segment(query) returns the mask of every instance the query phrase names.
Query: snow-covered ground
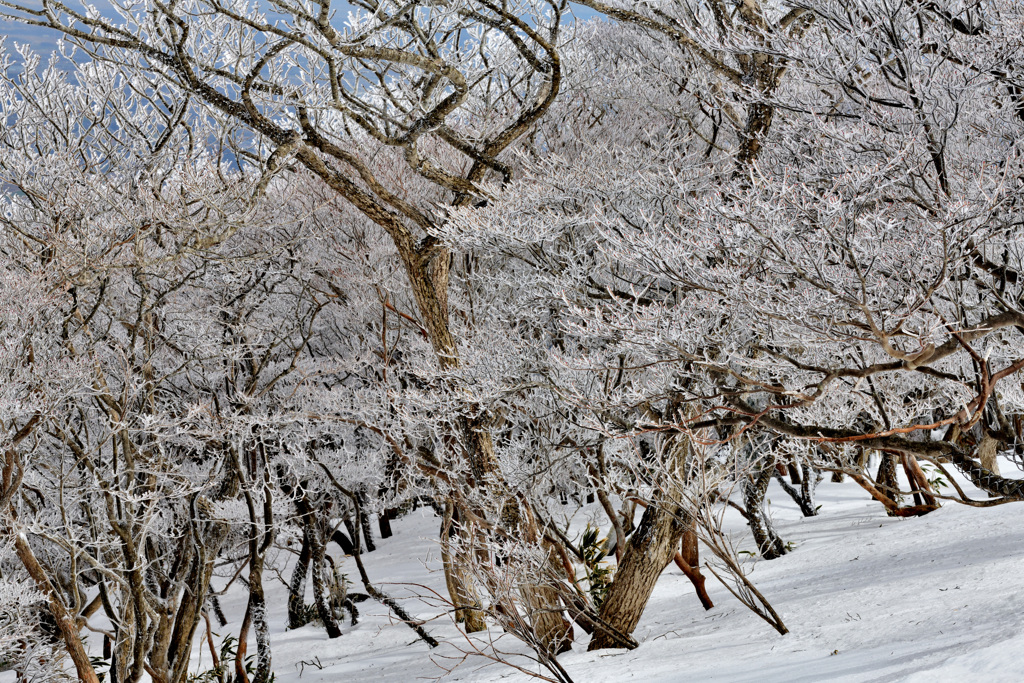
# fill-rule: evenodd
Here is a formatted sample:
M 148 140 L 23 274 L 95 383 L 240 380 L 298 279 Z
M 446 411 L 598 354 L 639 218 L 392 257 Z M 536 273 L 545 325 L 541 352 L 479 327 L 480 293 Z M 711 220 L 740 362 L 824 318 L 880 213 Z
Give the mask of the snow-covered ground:
M 822 514 L 806 520 L 774 482 L 770 495 L 778 532 L 796 548 L 781 559 L 755 564 L 751 577 L 784 619 L 791 633 L 783 637 L 746 609 L 709 576 L 708 586 L 716 607 L 705 613 L 682 573 L 671 564 L 658 585 L 636 633 L 639 649 L 586 652 L 586 636 L 580 630 L 577 645 L 559 660 L 577 683 L 633 681 L 648 683 L 676 681 L 914 681 L 1024 681 L 1024 504 L 977 509 L 950 503 L 923 518 L 892 519 L 854 483 L 836 484 L 824 481 L 817 491 Z M 275 619 L 274 664 L 278 683 L 342 681 L 401 683 L 437 677 L 444 672 L 429 662 L 458 654 L 450 643 L 431 652 L 405 624 L 391 624 L 382 605 L 364 601 L 360 623 L 332 642 L 315 626 L 284 632 L 282 615 Z M 437 521 L 428 510 L 414 513 L 394 523 L 396 535 L 365 557 L 370 577 L 398 597 L 424 590 L 399 585 L 408 581 L 444 591 L 436 543 Z M 519 681 L 528 677 L 476 657 L 465 662 L 447 680 L 474 681 Z M 436 638 L 464 644 L 445 617 L 427 625 Z M 437 612 L 409 598 L 403 602 L 420 617 Z M 284 587 L 275 581 L 273 603 L 284 605 Z M 737 534 L 744 533 L 739 515 L 728 519 Z M 349 577 L 357 576 L 351 557 L 342 563 Z
M 922 518 L 892 519 L 855 484 L 824 482 L 818 489 L 821 516 L 805 519 L 774 481 L 770 493 L 776 526 L 784 540 L 795 544 L 793 552 L 775 561 L 755 563 L 750 577 L 783 618 L 791 633 L 783 637 L 746 609 L 709 576 L 708 588 L 717 606 L 705 613 L 684 576 L 672 565 L 665 571 L 635 634 L 640 648 L 586 653 L 587 637 L 578 628 L 575 648 L 558 659 L 577 683 L 700 681 L 906 681 L 916 683 L 943 681 L 1024 681 L 1024 504 L 982 509 L 951 504 Z M 431 652 L 406 625 L 389 620 L 386 608 L 373 600 L 360 603 L 361 619 L 357 627 L 345 626 L 343 637 L 331 641 L 317 625 L 285 631 L 285 589 L 282 582 L 267 575 L 268 600 L 280 613 L 272 615 L 275 683 L 343 681 L 397 683 L 436 678 L 445 673 L 437 664 L 450 666 L 459 654 L 454 644 L 466 644 L 444 615 L 426 625 L 434 636 L 447 642 Z M 436 541 L 438 522 L 429 510 L 420 510 L 393 523 L 396 535 L 364 558 L 371 578 L 419 617 L 437 616 L 440 610 L 412 597 L 430 588 L 444 592 Z M 445 681 L 529 681 L 526 675 L 477 657 L 466 660 Z M 219 638 L 236 631 L 245 599 L 241 591 L 227 595 L 222 602 L 232 624 L 217 631 Z M 206 646 L 195 648 L 193 672 L 211 666 Z M 358 577 L 352 558 L 342 559 L 343 571 L 351 578 Z M 738 515 L 727 520 L 738 535 L 745 533 Z M 500 643 L 519 650 L 510 635 Z

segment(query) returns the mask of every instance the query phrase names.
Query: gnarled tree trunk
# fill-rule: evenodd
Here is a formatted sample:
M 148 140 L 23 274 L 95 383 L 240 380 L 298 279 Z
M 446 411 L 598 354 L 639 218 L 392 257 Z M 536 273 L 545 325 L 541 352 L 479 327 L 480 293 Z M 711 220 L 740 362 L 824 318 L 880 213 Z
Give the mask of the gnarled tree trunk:
M 599 613 L 600 619 L 613 629 L 625 635 L 631 634 L 636 627 L 661 573 L 679 551 L 681 539 L 686 529 L 685 512 L 680 505 L 690 447 L 687 436 L 677 435 L 668 446 L 664 480 L 662 484 L 663 500 L 650 502 L 637 529 L 630 538 L 623 553 L 622 559 Z M 621 642 L 606 631 L 598 631 L 594 636 L 588 649 L 593 650 L 618 646 Z
M 676 554 L 685 528 L 674 509 L 668 510 L 652 503 L 646 509 L 639 526 L 627 543 L 622 562 L 617 571 L 599 613 L 601 620 L 623 634 L 631 634 L 636 627 L 661 573 Z M 594 650 L 619 646 L 619 641 L 606 632 L 596 631 L 587 650 Z
M 754 469 L 751 478 L 744 482 L 743 495 L 749 524 L 756 544 L 762 557 L 766 560 L 775 559 L 787 553 L 785 545 L 774 529 L 771 520 L 766 511 L 765 504 L 767 490 L 775 469 L 772 463 L 764 462 Z

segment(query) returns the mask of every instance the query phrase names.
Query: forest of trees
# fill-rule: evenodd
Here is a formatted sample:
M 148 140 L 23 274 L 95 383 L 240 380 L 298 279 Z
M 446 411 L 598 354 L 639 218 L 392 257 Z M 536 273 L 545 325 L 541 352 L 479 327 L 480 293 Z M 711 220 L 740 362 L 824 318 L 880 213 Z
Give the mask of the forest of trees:
M 234 662 L 226 662 L 220 681 L 268 683 L 274 671 L 265 584 L 272 570 L 290 577 L 289 624 L 319 621 L 332 639 L 342 618 L 332 555 L 365 553 L 390 535 L 390 523 L 416 505 L 434 508 L 451 614 L 466 632 L 503 628 L 531 648 L 549 680 L 571 680 L 556 657 L 584 636 L 592 649 L 637 647 L 633 634 L 661 572 L 674 561 L 709 608 L 704 581 L 712 575 L 781 634 L 787 625 L 751 579 L 720 522 L 724 508 L 740 509 L 764 561 L 789 550 L 773 527 L 765 492 L 777 480 L 807 517 L 820 514 L 813 492 L 823 478 L 852 481 L 891 516 L 923 516 L 944 504 L 982 507 L 1024 501 L 1024 481 L 996 463 L 1024 463 L 1024 3 L 1014 0 L 581 0 L 595 19 L 577 21 L 565 0 L 148 0 L 95 7 L 52 0 L 0 0 L 4 17 L 62 34 L 61 54 L 46 58 L 8 42 L 0 55 L 0 517 L 0 658 L 26 680 L 99 680 L 89 644 L 103 643 L 108 682 L 185 683 L 199 637 L 219 610 L 212 588 L 237 579 L 249 595 Z M 599 504 L 605 545 L 570 536 L 564 510 Z M 433 641 L 361 564 L 356 586 Z M 271 548 L 292 547 L 286 569 Z M 933 479 L 974 483 L 940 490 Z M 89 625 L 101 613 L 111 628 Z

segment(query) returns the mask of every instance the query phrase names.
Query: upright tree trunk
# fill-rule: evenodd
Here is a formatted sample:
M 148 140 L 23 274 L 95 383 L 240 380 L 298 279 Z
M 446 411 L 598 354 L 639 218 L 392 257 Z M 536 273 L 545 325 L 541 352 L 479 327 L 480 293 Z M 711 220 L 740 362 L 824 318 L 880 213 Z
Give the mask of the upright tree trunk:
M 326 563 L 325 543 L 318 529 L 311 524 L 307 535 L 311 538 L 311 564 L 314 599 L 318 612 L 329 638 L 333 639 L 341 636 L 342 634 L 330 601 L 330 596 L 327 588 L 324 574 Z
M 751 478 L 744 482 L 744 504 L 747 512 L 749 524 L 756 544 L 763 559 L 768 560 L 775 559 L 787 553 L 785 545 L 774 529 L 765 507 L 767 489 L 773 475 L 774 467 L 771 463 L 763 463 L 753 471 Z
M 259 553 L 256 557 L 250 559 L 249 587 L 249 600 L 247 608 L 256 638 L 257 648 L 256 669 L 251 683 L 268 683 L 271 673 L 271 647 L 269 627 L 262 575 L 264 563 L 263 553 Z
M 154 683 L 171 683 L 171 650 L 176 618 L 185 616 L 181 610 L 190 611 L 184 601 L 178 602 L 185 592 L 193 589 L 191 577 L 182 576 L 194 567 L 194 548 L 190 542 L 192 538 L 188 535 L 183 535 L 177 543 L 176 558 L 162 581 L 163 585 L 156 585 L 158 598 L 163 601 L 162 610 L 157 610 L 151 630 L 147 656 L 148 660 L 147 672 Z M 151 543 L 147 543 L 151 561 L 157 554 Z
M 216 559 L 227 538 L 230 528 L 226 521 L 211 519 L 200 527 L 193 527 L 194 538 L 198 549 L 177 612 L 168 657 L 171 668 L 171 682 L 176 683 L 184 683 L 188 675 L 191 651 L 195 633 L 202 615 L 202 609 L 209 591 L 209 587 Z M 198 511 L 206 513 L 210 512 L 201 499 L 197 507 Z
M 245 660 L 249 625 L 253 627 L 257 644 L 256 667 L 252 683 L 268 683 L 271 675 L 271 645 L 268 619 L 263 582 L 263 572 L 266 553 L 272 544 L 276 534 L 270 471 L 265 452 L 258 445 L 246 450 L 244 462 L 238 451 L 233 448 L 229 449 L 237 473 L 243 485 L 242 490 L 249 518 L 249 575 L 249 598 L 239 635 L 235 661 L 235 669 L 238 683 L 245 683 L 249 680 L 245 670 Z M 260 482 L 262 494 L 258 503 L 248 482 Z
M 299 628 L 307 623 L 305 608 L 305 597 L 306 581 L 312 554 L 308 531 L 304 527 L 300 552 L 292 573 L 292 577 L 289 586 L 288 611 L 288 629 Z
M 393 533 L 391 525 L 391 521 L 396 513 L 395 509 L 391 508 L 385 508 L 382 513 L 378 518 L 378 526 L 381 539 L 386 539 L 392 537 Z
M 879 491 L 893 501 L 898 506 L 900 503 L 901 497 L 899 493 L 899 487 L 896 466 L 896 456 L 890 453 L 884 452 L 881 455 L 876 479 Z M 896 516 L 896 512 L 892 509 L 886 508 L 887 516 Z
M 801 490 L 802 497 L 806 504 L 807 508 L 805 512 L 805 516 L 817 516 L 818 512 L 818 507 L 815 503 L 815 490 L 822 477 L 819 471 L 813 468 L 808 463 L 803 463 L 801 466 L 802 473 Z
M 361 529 L 364 541 L 363 547 L 365 548 L 366 552 L 373 552 L 376 548 L 373 538 L 371 522 L 368 514 L 361 515 Z M 364 504 L 365 500 L 359 501 Z M 361 499 L 365 497 L 360 496 Z
M 473 579 L 468 572 L 469 560 L 463 548 L 466 539 L 461 537 L 466 531 L 459 519 L 457 506 L 450 500 L 445 502 L 445 512 L 442 523 L 441 536 L 441 552 L 446 583 L 450 597 L 455 609 L 456 622 L 463 623 L 467 633 L 479 632 L 486 629 L 486 622 L 474 586 Z
M 977 449 L 977 456 L 982 467 L 992 473 L 998 476 L 1000 472 L 997 458 L 999 441 L 986 433 L 982 438 Z
M 998 447 L 999 441 L 986 433 L 985 432 L 977 448 L 977 456 L 983 469 L 987 470 L 997 476 L 1000 476 L 998 460 Z M 988 492 L 989 498 L 998 497 L 996 493 Z

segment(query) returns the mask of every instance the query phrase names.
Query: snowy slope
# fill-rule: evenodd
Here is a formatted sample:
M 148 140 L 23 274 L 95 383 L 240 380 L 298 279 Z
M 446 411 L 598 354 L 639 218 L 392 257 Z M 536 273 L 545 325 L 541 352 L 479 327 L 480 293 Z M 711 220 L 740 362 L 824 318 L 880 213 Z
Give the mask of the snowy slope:
M 704 613 L 688 582 L 673 564 L 666 570 L 637 629 L 638 649 L 586 652 L 586 636 L 578 628 L 575 648 L 559 660 L 577 683 L 701 681 L 755 682 L 848 681 L 905 681 L 918 683 L 949 681 L 1024 682 L 1024 504 L 983 509 L 951 504 L 922 518 L 891 519 L 854 484 L 825 482 L 819 488 L 820 517 L 805 519 L 774 482 L 770 495 L 778 532 L 796 547 L 790 554 L 770 562 L 757 562 L 750 576 L 771 601 L 792 632 L 782 637 L 742 606 L 709 576 L 707 585 L 717 607 Z M 279 610 L 272 616 L 275 683 L 338 681 L 405 683 L 442 676 L 444 669 L 458 659 L 456 644 L 466 644 L 440 608 L 414 597 L 444 590 L 436 542 L 438 522 L 429 510 L 420 510 L 394 523 L 395 535 L 365 557 L 370 577 L 420 618 L 434 618 L 426 627 L 445 644 L 431 652 L 405 624 L 392 622 L 383 606 L 371 600 L 360 604 L 361 622 L 331 642 L 316 625 L 290 631 L 284 630 L 286 593 L 282 581 L 267 575 L 268 602 Z M 526 681 L 526 675 L 471 657 L 445 681 Z M 222 601 L 231 623 L 214 640 L 237 630 L 244 604 L 244 592 L 232 590 Z M 210 658 L 201 626 L 192 671 L 210 668 Z M 352 558 L 344 558 L 341 565 L 350 578 L 358 576 Z M 508 635 L 499 642 L 510 651 L 523 649 Z M 738 515 L 727 520 L 737 534 L 745 533 Z
M 951 504 L 922 518 L 891 519 L 854 484 L 823 483 L 819 488 L 820 517 L 804 519 L 780 489 L 770 491 L 779 534 L 797 546 L 792 553 L 772 562 L 757 562 L 751 577 L 779 611 L 791 632 L 781 637 L 708 578 L 716 608 L 703 612 L 688 582 L 674 566 L 667 569 L 636 632 L 640 647 L 634 651 L 585 652 L 586 635 L 560 661 L 577 682 L 617 681 L 835 681 L 1024 681 L 1024 506 L 1012 505 L 983 509 Z M 333 643 L 314 627 L 276 634 L 274 660 L 278 683 L 348 680 L 403 683 L 442 674 L 425 657 L 427 649 L 404 624 L 390 624 L 381 605 L 364 601 L 362 622 Z M 393 594 L 407 596 L 423 589 L 396 585 L 405 582 L 425 583 L 439 591 L 443 588 L 436 551 L 436 519 L 418 512 L 395 523 L 396 536 L 366 558 L 371 576 Z M 467 661 L 448 680 L 529 680 L 523 675 L 478 658 Z M 463 643 L 444 617 L 428 626 L 436 637 Z M 437 612 L 425 604 L 406 601 L 422 617 Z M 436 659 L 457 654 L 449 644 L 432 653 Z M 343 565 L 351 577 L 357 574 L 350 558 Z M 318 657 L 323 669 L 300 664 Z M 729 519 L 738 533 L 743 533 L 739 517 Z M 516 649 L 509 637 L 501 643 Z

